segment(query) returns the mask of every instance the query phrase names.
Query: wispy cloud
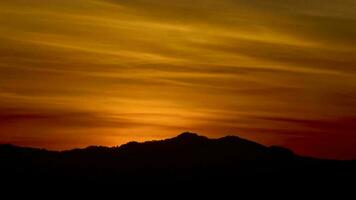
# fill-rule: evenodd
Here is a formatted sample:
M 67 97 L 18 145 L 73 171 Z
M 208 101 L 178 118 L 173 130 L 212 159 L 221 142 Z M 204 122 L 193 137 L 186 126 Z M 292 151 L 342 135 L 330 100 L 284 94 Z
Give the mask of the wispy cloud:
M 22 138 L 32 142 L 41 141 L 36 145 L 58 148 L 73 134 L 79 138 L 75 144 L 101 143 L 106 144 L 122 143 L 130 140 L 169 136 L 181 131 L 192 129 L 211 135 L 239 132 L 249 138 L 268 143 L 290 140 L 290 134 L 272 134 L 284 131 L 290 133 L 292 128 L 299 131 L 300 139 L 304 136 L 319 138 L 319 134 L 311 134 L 306 120 L 313 120 L 313 126 L 325 119 L 341 119 L 350 117 L 356 110 L 355 54 L 356 30 L 356 3 L 352 0 L 286 0 L 261 1 L 257 0 L 174 0 L 170 1 L 160 0 L 51 0 L 2 0 L 0 6 L 0 109 L 15 108 L 20 110 L 1 110 L 1 138 L 13 138 L 15 142 L 20 142 Z M 301 119 L 292 123 L 281 120 L 261 119 L 266 116 L 272 118 L 280 115 L 288 119 Z M 43 136 L 43 132 L 52 132 L 59 141 L 44 145 L 51 137 Z M 318 127 L 328 133 L 328 124 L 335 124 L 326 120 Z M 343 137 L 355 138 L 352 126 Z M 86 131 L 97 137 L 84 138 Z M 16 141 L 12 131 L 11 127 L 16 127 Z M 79 130 L 77 135 L 68 129 Z M 354 122 L 347 121 L 346 128 Z M 335 147 L 342 145 L 335 140 Z M 26 126 L 16 126 L 25 122 Z M 284 143 L 295 147 L 292 143 Z

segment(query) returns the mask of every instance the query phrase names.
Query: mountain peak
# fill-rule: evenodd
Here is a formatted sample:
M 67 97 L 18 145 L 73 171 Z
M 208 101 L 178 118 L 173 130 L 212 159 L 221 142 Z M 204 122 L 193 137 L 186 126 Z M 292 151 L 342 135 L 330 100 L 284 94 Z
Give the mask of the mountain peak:
M 184 132 L 175 137 L 175 139 L 187 140 L 196 139 L 208 139 L 204 136 L 201 136 L 196 133 L 188 132 Z

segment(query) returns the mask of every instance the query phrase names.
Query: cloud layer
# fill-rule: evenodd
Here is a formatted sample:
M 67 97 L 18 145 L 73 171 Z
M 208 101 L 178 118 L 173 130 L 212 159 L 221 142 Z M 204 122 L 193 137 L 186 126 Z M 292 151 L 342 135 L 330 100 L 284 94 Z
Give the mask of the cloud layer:
M 248 0 L 171 0 L 76 0 L 2 0 L 0 4 L 0 104 L 0 141 L 59 149 L 92 144 L 114 145 L 133 140 L 157 139 L 174 135 L 185 130 L 198 131 L 213 137 L 229 134 L 237 134 L 267 144 L 278 144 L 292 147 L 300 153 L 324 157 L 355 158 L 356 152 L 342 148 L 355 145 L 356 77 L 356 2 L 352 0 L 274 0 L 268 1 Z M 325 151 L 326 146 L 334 152 Z M 340 131 L 334 129 L 329 126 L 337 127 Z

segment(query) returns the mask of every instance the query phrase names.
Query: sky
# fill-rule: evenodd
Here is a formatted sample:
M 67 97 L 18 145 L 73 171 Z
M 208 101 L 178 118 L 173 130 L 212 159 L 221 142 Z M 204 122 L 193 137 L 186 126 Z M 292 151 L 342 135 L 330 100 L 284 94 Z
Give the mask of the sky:
M 356 159 L 356 1 L 348 0 L 132 0 L 0 0 L 0 143 L 5 143 L 59 150 L 96 145 L 116 146 L 131 141 L 156 140 L 171 137 L 185 131 L 192 131 L 214 138 L 230 135 L 236 135 L 268 145 L 279 145 L 287 147 L 300 154 L 325 158 Z

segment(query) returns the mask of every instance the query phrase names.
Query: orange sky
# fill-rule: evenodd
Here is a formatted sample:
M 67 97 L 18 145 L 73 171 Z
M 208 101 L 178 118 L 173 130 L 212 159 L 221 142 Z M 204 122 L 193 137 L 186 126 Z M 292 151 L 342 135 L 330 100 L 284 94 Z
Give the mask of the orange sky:
M 286 146 L 301 154 L 332 158 L 356 158 L 356 14 L 356 0 L 273 0 L 267 1 L 249 0 L 64 0 L 0 0 L 0 142 L 54 149 L 65 149 L 90 145 L 117 145 L 133 140 L 142 141 L 170 137 L 185 131 L 193 131 L 212 137 L 238 135 L 267 145 L 274 144 Z

